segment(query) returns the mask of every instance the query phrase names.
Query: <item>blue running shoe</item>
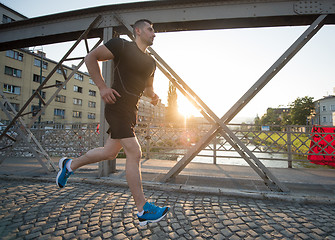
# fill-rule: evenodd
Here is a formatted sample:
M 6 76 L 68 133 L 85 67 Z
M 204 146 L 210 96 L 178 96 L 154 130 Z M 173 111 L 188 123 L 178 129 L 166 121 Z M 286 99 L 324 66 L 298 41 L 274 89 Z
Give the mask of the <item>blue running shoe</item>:
M 168 212 L 170 208 L 168 207 L 160 207 L 156 206 L 152 203 L 149 203 L 147 201 L 143 207 L 144 212 L 142 216 L 138 216 L 140 226 L 144 226 L 148 223 L 157 222 L 164 218 Z
M 59 160 L 59 167 L 60 169 L 57 175 L 56 182 L 57 185 L 61 188 L 62 188 L 66 185 L 68 177 L 74 173 L 69 171 L 68 170 L 66 167 L 66 163 L 70 160 L 72 160 L 68 158 L 64 157 Z

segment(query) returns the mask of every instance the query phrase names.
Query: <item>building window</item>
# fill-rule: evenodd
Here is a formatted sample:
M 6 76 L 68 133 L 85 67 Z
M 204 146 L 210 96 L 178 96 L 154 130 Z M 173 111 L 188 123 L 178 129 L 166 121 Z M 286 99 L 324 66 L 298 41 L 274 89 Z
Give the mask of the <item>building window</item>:
M 78 111 L 73 111 L 73 117 L 76 118 L 82 118 L 82 112 Z
M 41 67 L 41 60 L 35 58 L 34 61 L 34 66 Z M 44 61 L 43 62 L 43 69 L 47 69 L 48 65 L 48 63 Z
M 41 83 L 40 80 L 40 75 L 34 74 L 33 75 L 33 81 L 36 82 Z M 44 81 L 46 77 L 42 76 L 42 81 Z
M 65 109 L 56 109 L 55 107 L 54 112 L 54 116 L 59 116 L 63 118 L 65 117 Z
M 8 75 L 15 77 L 21 78 L 22 76 L 22 70 L 16 69 L 6 66 L 5 67 L 5 74 Z
M 90 101 L 88 103 L 88 107 L 92 108 L 96 108 L 96 102 Z
M 73 98 L 73 103 L 74 105 L 78 105 L 82 106 L 82 99 Z
M 10 103 L 13 107 L 16 112 L 20 111 L 19 110 L 19 104 L 15 103 Z M 12 110 L 8 104 L 9 103 L 5 102 L 5 106 L 8 111 L 12 111 Z
M 63 82 L 56 80 L 56 85 L 59 85 L 63 83 Z M 66 89 L 66 83 L 63 87 L 63 89 Z
M 89 91 L 89 95 L 92 96 L 96 96 L 96 91 L 90 90 Z
M 21 88 L 17 86 L 6 84 L 2 85 L 4 86 L 3 88 L 3 92 L 16 94 L 19 95 L 20 95 Z
M 6 56 L 20 61 L 23 61 L 23 53 L 22 53 L 15 51 L 11 50 L 7 50 L 6 52 Z
M 15 20 L 14 19 L 9 17 L 5 15 L 3 15 L 2 22 L 3 23 L 5 24 L 6 23 L 14 22 Z
M 335 105 L 331 105 L 331 111 L 335 111 Z
M 46 92 L 45 91 L 41 91 L 40 95 L 44 100 L 46 97 Z M 32 90 L 32 94 L 35 94 L 33 93 L 37 90 Z M 35 97 L 38 98 L 37 94 Z
M 82 87 L 76 86 L 75 84 L 74 88 L 74 92 L 82 93 Z
M 327 121 L 327 119 L 325 115 L 322 119 L 322 123 L 326 123 Z
M 322 106 L 322 111 L 326 111 L 326 106 Z
M 88 113 L 88 119 L 95 119 L 96 118 L 96 114 L 94 113 Z
M 89 79 L 89 83 L 93 85 L 96 85 L 92 79 L 90 77 Z
M 83 77 L 84 79 L 83 75 L 76 73 L 74 75 L 74 79 L 76 79 L 82 81 L 83 81 Z
M 66 96 L 62 95 L 58 95 L 55 97 L 55 101 L 58 102 L 65 103 L 66 101 Z
M 61 67 L 60 69 L 59 67 L 56 71 L 57 73 L 62 74 L 63 74 L 62 71 Z M 67 69 L 65 69 L 63 68 L 65 75 L 67 75 Z

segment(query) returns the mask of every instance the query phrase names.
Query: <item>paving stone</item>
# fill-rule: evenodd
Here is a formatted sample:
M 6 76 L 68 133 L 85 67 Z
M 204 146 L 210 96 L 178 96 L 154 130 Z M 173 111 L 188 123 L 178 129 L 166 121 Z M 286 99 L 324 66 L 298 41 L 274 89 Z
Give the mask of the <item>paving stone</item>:
M 179 235 L 175 232 L 171 232 L 170 234 L 169 232 L 169 238 L 172 239 L 179 239 Z
M 37 239 L 40 235 L 41 237 L 41 233 L 39 232 L 34 232 L 36 233 L 32 233 L 25 236 L 25 239 L 29 240 L 30 239 Z
M 74 233 L 68 233 L 64 235 L 63 236 L 63 237 L 65 240 L 72 239 L 76 236 Z
M 195 237 L 200 234 L 195 230 L 193 229 L 187 232 L 192 236 Z
M 84 235 L 80 235 L 79 238 L 81 240 L 91 239 L 91 236 L 88 234 L 82 234 Z
M 232 235 L 233 233 L 228 229 L 221 229 L 221 231 L 220 231 L 223 235 L 227 237 Z
M 59 236 L 61 236 L 65 234 L 65 231 L 63 230 L 57 230 L 59 231 L 55 231 L 54 234 L 54 235 Z
M 234 225 L 230 226 L 227 227 L 233 232 L 236 232 L 240 230 L 240 228 Z

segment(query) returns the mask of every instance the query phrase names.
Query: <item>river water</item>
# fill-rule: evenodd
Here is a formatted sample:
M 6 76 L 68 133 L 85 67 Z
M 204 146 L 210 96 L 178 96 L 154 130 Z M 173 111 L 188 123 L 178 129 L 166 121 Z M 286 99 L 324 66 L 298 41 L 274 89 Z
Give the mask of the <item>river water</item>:
M 231 165 L 248 166 L 250 165 L 242 158 L 240 156 L 237 152 L 219 151 L 216 152 L 217 157 L 216 160 L 217 164 Z M 287 159 L 287 155 L 285 154 L 271 153 L 261 152 L 263 153 L 253 153 L 259 158 L 272 158 L 275 160 L 260 160 L 266 167 L 285 168 L 289 167 L 288 166 L 288 161 L 284 161 L 276 160 L 274 159 Z M 200 152 L 191 162 L 206 163 L 213 164 L 214 159 L 213 158 L 213 150 L 207 150 L 205 149 Z M 181 160 L 183 156 L 184 155 L 179 155 L 177 159 L 177 161 Z M 249 144 L 248 147 L 249 149 L 253 149 L 255 146 Z M 225 156 L 224 158 L 218 157 L 220 156 Z M 236 157 L 240 157 L 241 158 L 236 158 Z

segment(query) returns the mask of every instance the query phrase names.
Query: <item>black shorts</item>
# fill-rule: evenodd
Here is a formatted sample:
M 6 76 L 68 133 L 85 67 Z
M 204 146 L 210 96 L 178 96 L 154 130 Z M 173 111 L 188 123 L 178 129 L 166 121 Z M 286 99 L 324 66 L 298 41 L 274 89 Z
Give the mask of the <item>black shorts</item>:
M 132 112 L 124 113 L 112 110 L 107 107 L 106 109 L 105 107 L 105 118 L 109 125 L 109 128 L 107 132 L 111 137 L 113 139 L 119 139 L 126 138 L 135 137 L 135 135 L 134 128 L 136 124 L 137 114 L 136 112 Z

